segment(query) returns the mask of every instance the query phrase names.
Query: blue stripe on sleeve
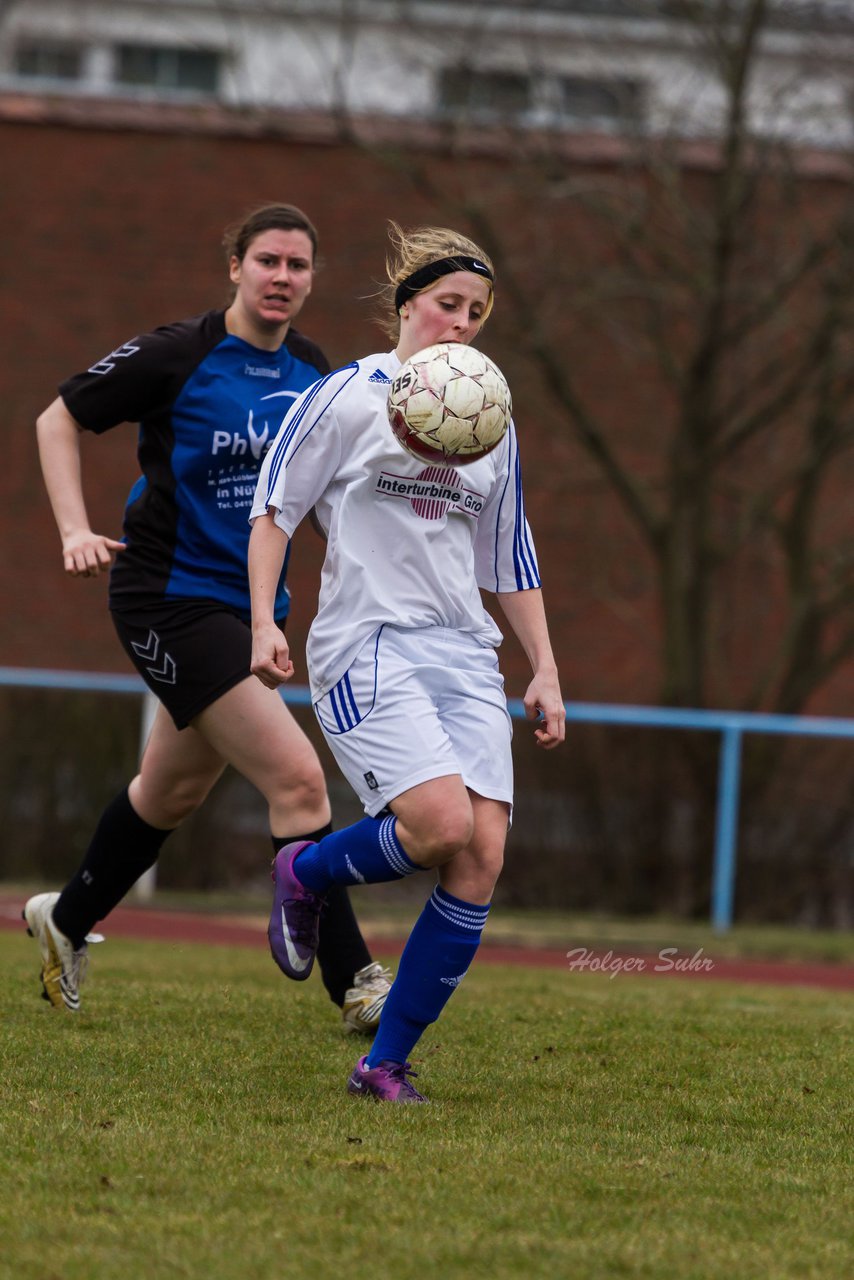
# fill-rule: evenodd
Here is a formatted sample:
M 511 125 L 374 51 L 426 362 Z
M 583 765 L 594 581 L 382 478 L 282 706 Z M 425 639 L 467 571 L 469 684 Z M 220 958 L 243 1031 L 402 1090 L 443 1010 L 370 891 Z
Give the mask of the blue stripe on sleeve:
M 275 480 L 281 467 L 283 458 L 292 437 L 290 431 L 281 430 L 292 417 L 300 419 L 331 374 L 316 383 L 305 393 L 305 399 L 293 406 L 281 424 L 278 436 L 271 450 L 271 463 L 268 475 L 267 491 L 266 498 L 269 506 L 269 498 L 275 486 Z
M 501 512 L 512 478 L 515 484 L 514 501 L 514 514 L 512 540 L 512 557 L 516 590 L 538 588 L 541 584 L 533 543 L 527 525 L 522 487 L 521 465 L 515 431 L 511 431 L 507 459 L 507 472 L 498 508 L 495 539 L 494 564 L 496 590 L 500 589 L 501 579 L 499 557 L 499 544 L 501 521 Z
M 266 498 L 266 504 L 268 505 L 289 449 L 297 434 L 304 426 L 309 410 L 313 408 L 320 393 L 334 377 L 349 370 L 349 375 L 336 387 L 328 400 L 318 409 L 314 411 L 311 422 L 304 430 L 301 438 L 294 449 L 295 453 L 358 370 L 358 363 L 353 363 L 334 371 L 315 383 L 284 419 L 277 442 L 273 446 L 274 452 L 269 471 Z
M 515 460 L 516 496 L 516 520 L 514 532 L 514 561 L 516 568 L 517 589 L 528 589 L 540 586 L 540 580 L 534 552 L 527 526 L 522 488 L 521 465 L 517 448 Z
M 494 553 L 494 572 L 495 576 L 496 590 L 500 589 L 499 545 L 501 518 L 501 513 L 506 495 L 510 477 L 509 464 L 511 449 L 508 447 L 508 467 L 500 500 L 499 499 L 496 521 Z

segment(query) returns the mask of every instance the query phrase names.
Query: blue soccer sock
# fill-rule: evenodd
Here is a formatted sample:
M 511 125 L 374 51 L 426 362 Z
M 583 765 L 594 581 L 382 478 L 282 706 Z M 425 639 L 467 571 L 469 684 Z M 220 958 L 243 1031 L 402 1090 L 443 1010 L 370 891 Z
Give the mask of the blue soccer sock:
M 380 819 L 366 818 L 351 826 L 332 833 L 300 852 L 294 863 L 294 872 L 301 884 L 315 894 L 323 895 L 331 884 L 382 883 L 402 878 L 424 868 L 413 862 L 406 854 L 396 835 L 397 819 L 392 815 Z
M 473 904 L 456 898 L 437 885 L 412 930 L 401 958 L 397 976 L 386 1001 L 377 1033 L 367 1059 L 369 1068 L 384 1060 L 404 1062 L 427 1026 L 439 1017 L 446 1003 L 465 975 L 476 953 L 489 911 L 489 905 Z

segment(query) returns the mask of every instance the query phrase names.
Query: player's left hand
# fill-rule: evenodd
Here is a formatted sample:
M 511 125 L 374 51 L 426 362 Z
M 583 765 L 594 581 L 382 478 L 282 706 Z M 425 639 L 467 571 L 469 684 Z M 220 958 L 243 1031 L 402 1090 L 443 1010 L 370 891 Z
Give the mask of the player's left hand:
M 534 732 L 537 745 L 545 749 L 551 749 L 565 741 L 565 707 L 560 688 L 556 670 L 536 674 L 530 684 L 524 698 L 526 717 L 530 720 L 539 722 Z

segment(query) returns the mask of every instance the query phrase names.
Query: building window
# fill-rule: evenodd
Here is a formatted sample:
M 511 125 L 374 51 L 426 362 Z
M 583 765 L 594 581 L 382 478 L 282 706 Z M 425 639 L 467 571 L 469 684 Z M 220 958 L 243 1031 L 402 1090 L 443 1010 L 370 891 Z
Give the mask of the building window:
M 14 71 L 18 77 L 28 79 L 71 81 L 80 79 L 82 74 L 82 52 L 80 48 L 70 45 L 33 42 L 20 45 L 14 52 Z
M 521 116 L 529 110 L 531 105 L 531 80 L 527 75 L 498 71 L 477 71 L 465 66 L 443 68 L 440 74 L 439 87 L 439 107 L 445 114 L 494 119 Z
M 524 126 L 567 127 L 637 127 L 643 123 L 645 111 L 644 87 L 641 82 L 628 79 L 517 73 L 491 70 L 483 71 L 459 65 L 441 70 L 438 85 L 439 107 L 442 115 L 460 120 L 509 121 Z
M 119 45 L 116 50 L 115 82 L 126 87 L 143 88 L 172 92 L 215 95 L 219 87 L 221 57 L 217 52 L 138 45 Z
M 627 80 L 600 80 L 572 76 L 558 78 L 556 83 L 560 114 L 567 122 L 597 124 L 640 124 L 644 112 L 643 89 L 639 82 Z

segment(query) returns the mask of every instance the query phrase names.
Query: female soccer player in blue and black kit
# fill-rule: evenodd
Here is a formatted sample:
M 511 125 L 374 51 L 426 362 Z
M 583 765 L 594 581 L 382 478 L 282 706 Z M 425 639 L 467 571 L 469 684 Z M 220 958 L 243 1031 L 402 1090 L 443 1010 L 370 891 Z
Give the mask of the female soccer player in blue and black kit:
M 62 540 L 65 572 L 89 578 L 111 567 L 109 605 L 118 636 L 130 659 L 159 702 L 138 774 L 105 810 L 79 868 L 61 893 L 39 894 L 27 902 L 24 917 L 42 949 L 44 991 L 52 1004 L 77 1010 L 87 935 L 155 861 L 165 837 L 199 807 L 229 763 L 254 784 L 267 800 L 274 851 L 297 838 L 319 839 L 331 829 L 329 803 L 319 758 L 279 695 L 250 677 L 251 636 L 247 572 L 248 516 L 263 455 L 290 403 L 330 368 L 321 350 L 291 326 L 313 286 L 317 233 L 305 214 L 291 205 L 268 205 L 256 210 L 225 239 L 233 297 L 232 305 L 136 337 L 61 385 L 58 398 L 39 417 L 37 431 L 44 479 Z M 352 1029 L 373 1030 L 389 985 L 387 971 L 372 963 L 344 890 L 328 899 L 319 958 L 324 983 Z M 90 527 L 82 490 L 79 440 L 82 429 L 100 434 L 124 422 L 140 422 L 138 456 L 142 473 L 127 501 L 122 542 L 95 532 Z M 290 603 L 283 574 L 276 591 L 276 616 L 283 623 Z

